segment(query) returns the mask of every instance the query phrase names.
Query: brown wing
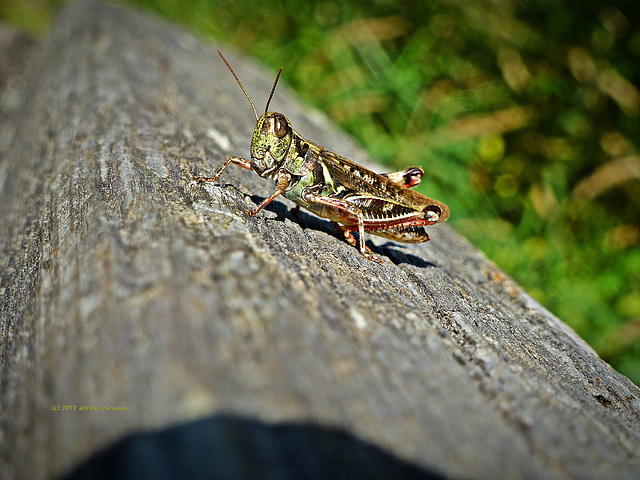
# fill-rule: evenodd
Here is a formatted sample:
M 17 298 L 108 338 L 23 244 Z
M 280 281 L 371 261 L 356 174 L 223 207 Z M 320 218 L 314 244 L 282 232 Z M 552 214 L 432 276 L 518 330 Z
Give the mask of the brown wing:
M 438 223 L 444 221 L 449 217 L 449 208 L 443 203 L 425 196 L 415 191 L 395 183 L 391 180 L 371 171 L 352 161 L 326 150 L 322 150 L 320 155 L 322 160 L 332 175 L 336 179 L 347 188 L 359 193 L 375 195 L 384 198 L 389 198 L 396 202 L 412 207 L 419 211 L 425 210 L 432 206 L 437 206 L 440 210 Z

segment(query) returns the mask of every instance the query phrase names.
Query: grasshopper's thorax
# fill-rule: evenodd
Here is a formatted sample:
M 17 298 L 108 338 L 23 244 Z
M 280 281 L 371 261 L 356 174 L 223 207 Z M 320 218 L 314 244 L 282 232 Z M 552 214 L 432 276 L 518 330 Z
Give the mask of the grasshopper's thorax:
M 252 138 L 251 145 L 251 156 L 253 169 L 260 175 L 267 178 L 273 177 L 282 165 L 286 158 L 290 147 L 293 130 L 288 120 L 284 115 L 273 112 L 267 112 L 258 119 Z

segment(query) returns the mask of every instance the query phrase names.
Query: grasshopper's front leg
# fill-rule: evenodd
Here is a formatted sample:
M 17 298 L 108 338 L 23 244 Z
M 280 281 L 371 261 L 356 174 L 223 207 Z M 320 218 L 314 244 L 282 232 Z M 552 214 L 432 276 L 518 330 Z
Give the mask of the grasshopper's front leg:
M 305 200 L 310 203 L 318 203 L 335 209 L 345 214 L 356 218 L 357 220 L 359 238 L 358 239 L 358 249 L 364 257 L 371 261 L 382 263 L 382 261 L 378 258 L 366 247 L 365 242 L 364 217 L 360 208 L 341 199 L 323 196 L 308 192 L 304 194 Z M 345 237 L 349 240 L 346 234 Z
M 215 174 L 211 177 L 195 176 L 193 180 L 198 180 L 208 182 L 213 182 L 217 181 L 226 168 L 232 163 L 244 168 L 251 170 L 252 169 L 252 165 L 250 161 L 240 157 L 233 156 L 228 158 L 220 167 Z
M 268 204 L 278 196 L 284 193 L 291 179 L 290 174 L 281 174 L 278 178 L 275 192 L 261 203 L 255 210 L 250 210 L 246 211 L 246 215 L 254 216 Z M 193 179 L 208 182 L 216 182 L 225 169 L 232 163 L 233 163 L 247 169 L 252 170 L 252 165 L 250 161 L 242 158 L 233 156 L 235 157 L 229 157 L 220 167 L 213 177 L 209 177 L 195 176 Z
M 278 196 L 282 194 L 286 189 L 292 177 L 288 174 L 283 174 L 278 177 L 275 192 L 266 199 L 254 210 L 245 211 L 247 215 L 254 216 L 268 204 Z

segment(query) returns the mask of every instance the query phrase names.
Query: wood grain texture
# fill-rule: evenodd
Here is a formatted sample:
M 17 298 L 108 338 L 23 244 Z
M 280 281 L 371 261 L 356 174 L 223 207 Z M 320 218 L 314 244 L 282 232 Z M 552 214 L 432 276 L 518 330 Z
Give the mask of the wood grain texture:
M 430 228 L 431 242 L 413 246 L 375 239 L 373 249 L 385 259 L 383 265 L 369 262 L 337 236 L 326 222 L 303 212 L 295 215 L 286 200 L 276 201 L 253 219 L 242 213 L 273 191 L 273 183 L 231 166 L 217 185 L 193 183 L 192 174 L 210 174 L 229 155 L 247 155 L 254 121 L 249 105 L 214 50 L 221 47 L 258 106 L 265 103 L 274 75 L 219 45 L 205 45 L 191 36 L 146 15 L 91 0 L 67 6 L 30 66 L 24 103 L 15 120 L 15 135 L 0 163 L 0 389 L 1 477 L 42 479 L 58 476 L 95 451 L 127 433 L 225 411 L 270 422 L 303 421 L 342 428 L 406 460 L 453 478 L 634 478 L 640 470 L 640 389 L 601 360 L 572 330 L 540 306 L 448 226 Z M 365 155 L 322 117 L 297 102 L 281 84 L 271 107 L 286 114 L 300 134 L 360 163 Z M 76 405 L 77 411 L 52 411 L 57 405 Z M 79 412 L 81 406 L 96 406 L 98 412 Z M 127 411 L 100 411 L 106 405 Z

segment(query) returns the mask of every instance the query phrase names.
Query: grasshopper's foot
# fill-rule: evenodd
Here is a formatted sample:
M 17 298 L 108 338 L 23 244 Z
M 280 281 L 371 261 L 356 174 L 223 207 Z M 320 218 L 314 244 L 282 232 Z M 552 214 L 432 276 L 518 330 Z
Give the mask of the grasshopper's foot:
M 216 182 L 219 177 L 220 176 L 208 177 L 199 176 L 195 176 L 192 178 L 196 181 L 211 182 Z
M 365 258 L 366 258 L 370 261 L 375 262 L 381 264 L 383 263 L 383 260 L 377 256 L 367 247 L 365 252 L 361 252 Z

